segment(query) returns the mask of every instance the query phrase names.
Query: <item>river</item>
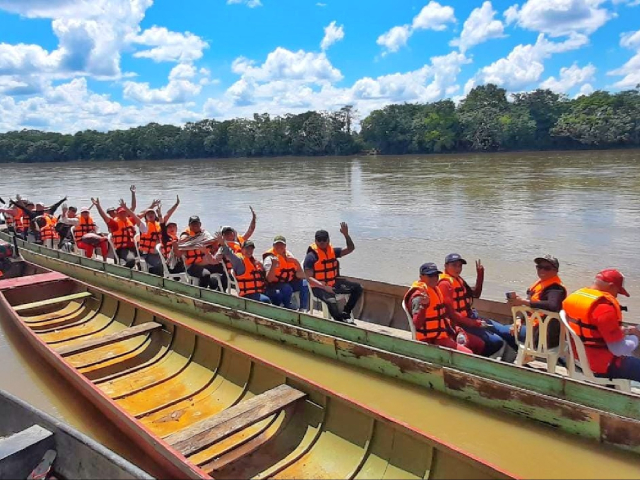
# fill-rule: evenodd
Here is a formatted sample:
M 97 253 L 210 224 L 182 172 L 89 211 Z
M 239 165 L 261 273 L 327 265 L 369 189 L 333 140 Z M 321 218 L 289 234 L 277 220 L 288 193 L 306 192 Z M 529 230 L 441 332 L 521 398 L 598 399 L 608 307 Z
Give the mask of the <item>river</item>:
M 420 263 L 433 260 L 441 266 L 447 253 L 458 252 L 470 261 L 463 275 L 473 284 L 475 276 L 473 261 L 479 257 L 487 270 L 483 297 L 501 300 L 508 289 L 523 293 L 535 278 L 534 257 L 550 253 L 560 258 L 560 275 L 570 291 L 588 285 L 594 274 L 605 267 L 618 267 L 626 276 L 626 287 L 633 297 L 622 302 L 630 307 L 626 319 L 632 321 L 640 308 L 640 259 L 636 253 L 640 232 L 636 220 L 640 211 L 640 150 L 629 151 L 516 153 L 472 155 L 295 158 L 26 164 L 8 166 L 0 179 L 0 196 L 6 198 L 18 193 L 35 201 L 54 202 L 66 193 L 70 205 L 88 206 L 90 197 L 99 196 L 104 206 L 115 205 L 119 197 L 130 198 L 129 184 L 137 185 L 139 207 L 146 207 L 153 198 L 162 198 L 165 213 L 179 193 L 181 204 L 173 219 L 183 228 L 190 215 L 200 215 L 204 227 L 212 231 L 223 225 L 234 225 L 242 234 L 250 222 L 249 205 L 254 207 L 258 217 L 254 238 L 259 252 L 268 248 L 275 234 L 285 234 L 290 250 L 301 259 L 317 228 L 328 229 L 336 246 L 345 244 L 339 233 L 339 222 L 347 221 L 357 250 L 341 262 L 345 274 L 407 284 L 414 280 Z M 110 445 L 117 445 L 117 433 L 93 424 L 78 412 L 82 403 L 59 386 L 58 378 L 36 360 L 29 357 L 17 335 L 4 325 L 0 333 L 0 351 L 5 365 L 0 374 L 0 388 L 6 388 L 47 411 L 70 421 Z

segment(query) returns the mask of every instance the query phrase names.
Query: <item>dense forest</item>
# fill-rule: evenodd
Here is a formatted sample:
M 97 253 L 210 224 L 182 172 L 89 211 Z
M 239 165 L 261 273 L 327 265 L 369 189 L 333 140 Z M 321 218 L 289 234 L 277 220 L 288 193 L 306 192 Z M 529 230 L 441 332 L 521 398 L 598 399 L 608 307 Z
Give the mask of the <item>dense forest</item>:
M 449 99 L 427 104 L 395 104 L 374 111 L 360 122 L 360 131 L 353 129 L 358 120 L 357 113 L 350 105 L 334 112 L 310 112 L 273 117 L 268 114 L 255 114 L 252 119 L 241 118 L 221 121 L 207 119 L 180 127 L 155 123 L 135 128 L 105 132 L 86 130 L 72 135 L 30 130 L 16 131 L 0 134 L 0 162 L 46 162 L 69 161 L 247 157 L 297 155 L 307 156 L 326 155 L 350 155 L 373 148 L 383 154 L 405 154 L 549 149 L 610 148 L 640 145 L 640 93 L 638 89 L 614 93 L 599 91 L 572 100 L 546 89 L 514 94 L 509 98 L 505 89 L 489 84 L 474 88 L 458 105 Z

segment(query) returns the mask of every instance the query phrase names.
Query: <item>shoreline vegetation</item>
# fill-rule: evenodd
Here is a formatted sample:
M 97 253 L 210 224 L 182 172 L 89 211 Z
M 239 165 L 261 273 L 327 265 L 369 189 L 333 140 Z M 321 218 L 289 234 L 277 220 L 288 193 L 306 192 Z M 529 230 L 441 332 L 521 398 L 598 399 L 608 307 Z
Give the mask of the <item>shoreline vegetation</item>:
M 491 84 L 475 87 L 457 106 L 451 99 L 425 104 L 393 104 L 372 112 L 361 121 L 359 133 L 352 128 L 358 119 L 356 110 L 350 105 L 334 112 L 310 112 L 272 117 L 268 114 L 254 114 L 253 119 L 240 118 L 221 121 L 210 119 L 188 123 L 182 127 L 154 123 L 129 129 L 104 132 L 89 130 L 68 134 L 30 130 L 14 131 L 0 134 L 0 163 L 120 160 L 147 160 L 294 156 L 346 156 L 360 153 L 411 154 L 554 150 L 571 150 L 640 147 L 640 85 L 635 89 L 613 93 L 598 91 L 572 99 L 545 89 L 508 95 L 506 90 Z

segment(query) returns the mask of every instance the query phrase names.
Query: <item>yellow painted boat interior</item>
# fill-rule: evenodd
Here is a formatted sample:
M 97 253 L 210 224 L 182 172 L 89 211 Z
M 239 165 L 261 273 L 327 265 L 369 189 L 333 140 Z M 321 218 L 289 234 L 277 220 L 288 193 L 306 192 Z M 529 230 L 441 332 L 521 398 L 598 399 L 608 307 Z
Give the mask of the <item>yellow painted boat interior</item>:
M 58 352 L 70 367 L 77 370 L 150 432 L 165 441 L 208 475 L 219 478 L 498 478 L 504 474 L 433 439 L 323 390 L 205 335 L 100 290 L 66 279 L 40 286 L 33 284 L 5 291 L 4 295 L 24 324 L 52 349 Z

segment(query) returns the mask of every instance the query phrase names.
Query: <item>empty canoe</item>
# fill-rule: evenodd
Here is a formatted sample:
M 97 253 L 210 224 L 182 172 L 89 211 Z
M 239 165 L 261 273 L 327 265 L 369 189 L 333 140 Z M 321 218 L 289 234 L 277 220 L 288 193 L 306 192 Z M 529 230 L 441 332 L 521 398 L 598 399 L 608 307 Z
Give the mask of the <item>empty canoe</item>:
M 37 351 L 42 355 L 124 432 L 138 443 L 169 477 L 204 478 L 503 478 L 512 476 L 450 445 L 346 398 L 177 321 L 98 288 L 64 277 L 52 281 L 41 272 L 30 276 L 0 281 L 0 314 L 14 322 Z

